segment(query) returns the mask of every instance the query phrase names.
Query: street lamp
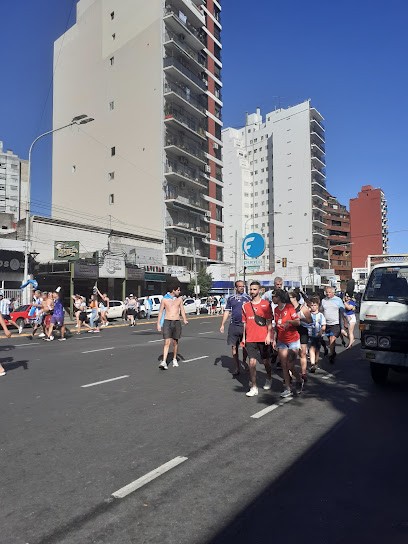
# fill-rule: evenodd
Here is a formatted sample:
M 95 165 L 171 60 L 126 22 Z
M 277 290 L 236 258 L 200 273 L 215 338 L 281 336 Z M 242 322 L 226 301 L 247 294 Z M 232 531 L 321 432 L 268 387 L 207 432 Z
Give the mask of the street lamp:
M 28 167 L 27 199 L 26 202 L 26 214 L 25 237 L 24 280 L 25 283 L 28 279 L 28 266 L 29 244 L 29 232 L 30 212 L 31 190 L 31 157 L 33 148 L 37 141 L 43 137 L 50 134 L 74 125 L 82 125 L 94 121 L 94 119 L 84 114 L 72 118 L 74 119 L 68 124 L 63 126 L 46 132 L 38 136 L 32 143 L 29 150 Z M 28 302 L 28 294 L 25 301 Z

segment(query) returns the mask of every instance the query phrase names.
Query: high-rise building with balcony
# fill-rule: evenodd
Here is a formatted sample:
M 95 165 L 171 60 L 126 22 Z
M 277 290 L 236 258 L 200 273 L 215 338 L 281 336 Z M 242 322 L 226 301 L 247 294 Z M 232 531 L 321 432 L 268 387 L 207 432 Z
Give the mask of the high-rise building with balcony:
M 53 137 L 53 215 L 69 217 L 69 209 L 74 210 L 81 220 L 152 236 L 163 241 L 164 263 L 191 268 L 194 258 L 200 263 L 223 261 L 223 214 L 221 142 L 221 81 L 220 2 L 216 0 L 113 0 L 109 3 L 93 0 L 80 0 L 77 6 L 77 23 L 56 41 L 54 53 L 54 129 L 65 124 L 74 116 L 85 113 L 95 119 L 94 123 L 55 133 Z
M 388 230 L 387 205 L 384 193 L 379 187 L 375 189 L 370 184 L 362 187 L 356 198 L 350 200 L 351 240 L 353 244 L 352 255 L 352 264 L 353 268 L 362 268 L 366 267 L 367 256 L 371 254 L 376 255 L 388 252 Z
M 26 208 L 28 181 L 28 161 L 21 159 L 11 150 L 3 151 L 3 142 L 0 140 L 0 213 L 12 214 L 15 223 L 26 217 Z
M 350 214 L 347 210 L 346 206 L 342 205 L 338 202 L 337 198 L 328 194 L 325 218 L 326 226 L 326 233 L 328 238 L 329 248 L 329 268 L 335 270 L 335 275 L 339 277 L 340 281 L 346 281 L 351 279 L 352 275 L 352 247 L 350 231 Z
M 239 129 L 227 128 L 223 131 L 224 184 L 225 204 L 224 230 L 226 246 L 225 260 L 233 263 L 235 258 L 235 245 L 241 258 L 242 239 L 249 233 L 254 231 L 263 234 L 266 244 L 261 270 L 274 270 L 280 267 L 275 264 L 285 258 L 288 266 L 303 266 L 328 268 L 328 246 L 325 217 L 326 212 L 325 132 L 322 115 L 307 101 L 295 106 L 270 112 L 263 118 L 258 107 L 257 112 L 247 116 L 245 126 Z M 242 262 L 238 259 L 240 267 Z

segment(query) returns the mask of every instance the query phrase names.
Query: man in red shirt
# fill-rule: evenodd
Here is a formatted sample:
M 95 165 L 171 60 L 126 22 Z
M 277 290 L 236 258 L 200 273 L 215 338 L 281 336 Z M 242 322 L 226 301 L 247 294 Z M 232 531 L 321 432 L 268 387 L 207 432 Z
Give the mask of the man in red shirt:
M 293 305 L 285 302 L 287 294 L 282 290 L 278 289 L 272 293 L 272 302 L 277 305 L 274 310 L 275 324 L 275 333 L 273 341 L 273 348 L 278 350 L 279 358 L 281 362 L 286 389 L 282 392 L 281 397 L 285 398 L 292 395 L 290 384 L 289 369 L 297 380 L 297 389 L 299 393 L 303 390 L 303 380 L 300 375 L 295 366 L 296 358 L 300 348 L 300 336 L 297 328 L 300 324 L 300 320 Z
M 242 308 L 242 320 L 244 325 L 243 334 L 243 340 L 242 344 L 246 347 L 249 359 L 251 381 L 252 385 L 246 395 L 250 397 L 259 395 L 256 380 L 256 362 L 258 358 L 261 358 L 266 370 L 267 378 L 264 387 L 265 391 L 271 389 L 272 380 L 271 373 L 271 366 L 267 357 L 267 345 L 271 344 L 272 328 L 272 312 L 269 302 L 260 298 L 260 284 L 257 280 L 250 283 L 250 293 L 251 301 L 245 303 Z

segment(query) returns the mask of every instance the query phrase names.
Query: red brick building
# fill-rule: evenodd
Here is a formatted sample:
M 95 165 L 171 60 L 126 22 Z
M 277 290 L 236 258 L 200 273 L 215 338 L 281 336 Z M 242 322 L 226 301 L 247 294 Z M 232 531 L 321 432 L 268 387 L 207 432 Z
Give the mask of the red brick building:
M 363 186 L 356 199 L 350 199 L 350 214 L 352 250 L 352 268 L 362 268 L 366 266 L 367 256 L 371 254 L 382 254 L 388 252 L 387 206 L 384 194 L 380 188 L 374 189 L 371 185 Z
M 336 275 L 340 277 L 340 281 L 346 281 L 352 278 L 352 263 L 351 254 L 352 248 L 350 232 L 350 215 L 345 206 L 338 202 L 337 198 L 328 194 L 327 201 L 325 218 L 326 228 L 328 239 L 329 268 L 334 270 Z

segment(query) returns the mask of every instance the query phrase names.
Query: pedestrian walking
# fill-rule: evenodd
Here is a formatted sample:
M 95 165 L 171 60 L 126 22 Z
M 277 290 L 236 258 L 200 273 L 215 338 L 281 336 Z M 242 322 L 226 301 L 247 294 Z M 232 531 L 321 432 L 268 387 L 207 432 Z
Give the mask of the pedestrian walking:
M 278 354 L 282 367 L 285 385 L 285 390 L 281 393 L 281 397 L 286 398 L 293 394 L 290 386 L 291 382 L 289 371 L 295 376 L 297 392 L 300 393 L 303 387 L 303 379 L 295 367 L 297 353 L 300 351 L 300 336 L 297 329 L 300 324 L 300 320 L 292 304 L 286 302 L 287 296 L 283 290 L 279 289 L 272 292 L 272 301 L 276 304 L 275 311 L 275 328 L 273 344 L 274 349 L 278 348 Z
M 7 327 L 6 323 L 2 315 L 0 313 L 0 326 L 2 327 L 6 337 L 9 338 L 11 337 L 11 334 Z M 0 362 L 0 377 L 5 376 L 6 374 L 6 372 L 4 368 Z
M 250 283 L 250 301 L 246 302 L 242 307 L 243 335 L 242 343 L 246 348 L 248 353 L 249 361 L 251 384 L 250 388 L 245 396 L 252 397 L 258 395 L 258 390 L 256 376 L 256 363 L 258 359 L 264 364 L 267 376 L 265 384 L 263 388 L 270 391 L 272 385 L 271 366 L 268 360 L 268 346 L 271 342 L 272 338 L 272 312 L 270 304 L 260 297 L 260 284 L 257 280 Z
M 146 315 L 147 320 L 148 318 L 149 320 L 151 315 L 152 309 L 152 301 L 151 301 L 149 296 L 146 296 L 144 303 Z
M 0 313 L 3 319 L 7 321 L 9 325 L 10 324 L 17 328 L 20 334 L 22 333 L 24 325 L 23 324 L 19 326 L 15 321 L 13 321 L 10 315 L 10 300 L 4 297 L 4 293 L 0 291 Z
M 323 314 L 319 311 L 320 303 L 320 297 L 316 296 L 312 296 L 310 299 L 310 306 L 312 319 L 312 323 L 307 326 L 308 330 L 309 340 L 310 371 L 313 374 L 318 367 L 320 352 L 322 338 L 326 328 L 326 320 Z
M 65 334 L 64 314 L 63 301 L 61 291 L 61 287 L 59 287 L 52 293 L 53 299 L 53 313 L 51 319 L 50 325 L 47 332 L 47 341 L 51 341 L 54 339 L 53 334 L 53 330 L 56 325 L 60 327 L 60 333 L 61 335 L 59 341 L 66 341 Z
M 188 323 L 185 312 L 182 298 L 180 296 L 180 285 L 177 281 L 169 284 L 169 292 L 163 298 L 161 302 L 157 323 L 157 330 L 163 333 L 164 342 L 163 353 L 163 358 L 159 366 L 160 369 L 168 369 L 167 358 L 171 340 L 173 344 L 173 359 L 172 363 L 173 367 L 178 367 L 177 355 L 178 347 L 178 343 L 182 333 L 182 328 L 180 320 L 180 312 L 185 325 Z
M 201 299 L 197 296 L 196 295 L 195 301 L 196 315 L 200 315 L 201 307 Z
M 134 327 L 135 325 L 135 319 L 137 314 L 137 310 L 138 306 L 137 305 L 137 301 L 134 297 L 133 294 L 130 294 L 127 306 L 127 317 L 130 322 L 130 327 Z
M 223 335 L 225 324 L 229 317 L 231 318 L 228 329 L 227 340 L 227 345 L 232 346 L 232 356 L 235 368 L 232 376 L 236 376 L 240 374 L 239 352 L 239 347 L 243 339 L 244 324 L 242 318 L 242 308 L 245 303 L 251 300 L 249 295 L 245 293 L 245 283 L 239 280 L 235 282 L 235 295 L 232 295 L 228 298 L 223 315 L 220 331 Z M 243 347 L 243 365 L 246 371 L 248 371 L 249 367 L 246 361 L 247 359 L 247 352 L 246 347 Z
M 298 328 L 298 332 L 300 337 L 300 349 L 299 353 L 302 378 L 306 383 L 307 379 L 306 370 L 307 372 L 307 349 L 309 340 L 308 329 L 305 324 L 312 322 L 311 312 L 305 302 L 301 303 L 301 296 L 299 292 L 295 290 L 289 291 L 289 298 L 290 302 L 294 307 L 297 314 L 300 320 L 300 324 Z
M 87 332 L 90 332 L 99 333 L 100 331 L 98 324 L 98 308 L 99 304 L 98 303 L 97 296 L 93 294 L 92 296 L 91 294 L 90 305 L 89 304 L 91 311 L 90 320 L 90 325 L 91 329 Z
M 354 330 L 356 323 L 356 316 L 355 314 L 356 304 L 352 297 L 346 292 L 344 295 L 343 303 L 345 308 L 345 314 L 347 319 L 348 325 L 348 332 L 343 328 L 341 332 L 342 338 L 342 343 L 345 347 L 344 337 L 348 337 L 349 343 L 346 349 L 350 349 L 354 342 Z
M 330 344 L 330 355 L 329 360 L 332 365 L 335 361 L 336 354 L 335 347 L 336 340 L 341 335 L 341 327 L 340 323 L 344 322 L 344 329 L 348 329 L 347 317 L 346 319 L 344 305 L 341 299 L 335 295 L 335 291 L 333 287 L 328 286 L 325 291 L 326 297 L 321 302 L 321 311 L 325 317 L 326 321 L 326 336 L 328 336 Z
M 96 289 L 98 294 L 101 300 L 100 300 L 99 304 L 99 308 L 101 319 L 101 326 L 106 328 L 109 324 L 107 317 L 107 313 L 109 309 L 109 306 L 110 300 L 108 297 L 107 293 L 101 293 L 97 287 Z
M 42 325 L 44 316 L 43 313 L 43 299 L 40 291 L 36 290 L 34 294 L 32 305 L 35 309 L 33 324 L 33 329 L 32 333 L 27 337 L 31 340 L 33 339 L 36 332 L 38 328 Z

